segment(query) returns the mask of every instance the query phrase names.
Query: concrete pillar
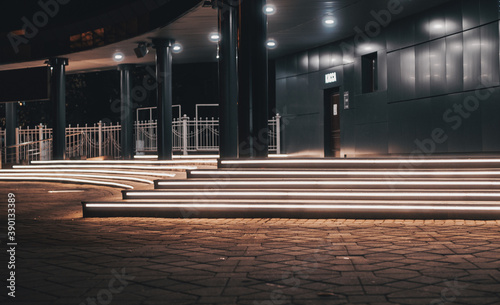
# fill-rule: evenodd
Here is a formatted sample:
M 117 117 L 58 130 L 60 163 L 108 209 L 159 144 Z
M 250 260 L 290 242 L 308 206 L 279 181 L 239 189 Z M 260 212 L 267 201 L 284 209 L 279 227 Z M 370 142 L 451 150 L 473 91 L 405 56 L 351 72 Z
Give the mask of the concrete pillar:
M 268 59 L 266 44 L 267 36 L 267 17 L 262 10 L 266 4 L 266 0 L 258 0 L 246 1 L 240 0 L 240 17 L 238 60 L 239 96 L 239 158 L 264 158 L 268 156 Z
M 219 125 L 220 137 L 220 158 L 225 159 L 238 158 L 238 69 L 237 65 L 238 31 L 238 9 L 237 2 L 233 0 L 218 0 L 218 6 L 219 32 L 221 36 L 219 44 L 219 92 L 220 98 L 219 107 L 220 127 Z
M 131 89 L 133 84 L 132 83 L 131 72 L 136 66 L 132 64 L 122 64 L 117 66 L 120 72 L 121 100 L 121 111 L 120 115 L 121 119 L 121 155 L 122 159 L 127 160 L 132 160 L 134 151 L 133 148 L 134 125 L 133 124 L 133 106 Z
M 51 89 L 50 93 L 53 110 L 53 160 L 64 160 L 66 153 L 65 133 L 66 123 L 66 115 L 65 110 L 66 110 L 65 71 L 65 66 L 68 65 L 68 59 L 64 58 L 53 58 L 48 60 L 51 68 Z
M 170 39 L 153 39 L 153 46 L 156 50 L 156 76 L 158 85 L 157 88 L 157 109 L 158 113 L 157 128 L 157 136 L 158 158 L 160 160 L 172 160 L 172 46 L 174 41 Z
M 6 141 L 5 145 L 8 146 L 12 146 L 16 144 L 15 136 L 16 134 L 15 130 L 18 126 L 18 118 L 17 111 L 18 103 L 16 102 L 14 103 L 7 103 L 6 106 Z

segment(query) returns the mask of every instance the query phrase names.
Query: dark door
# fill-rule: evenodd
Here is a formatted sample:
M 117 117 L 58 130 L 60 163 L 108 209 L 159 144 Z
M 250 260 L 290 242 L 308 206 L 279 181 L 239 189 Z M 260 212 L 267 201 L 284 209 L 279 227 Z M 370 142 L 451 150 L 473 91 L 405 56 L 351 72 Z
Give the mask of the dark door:
M 331 89 L 325 90 L 325 94 L 324 98 L 325 102 L 325 157 L 340 157 L 340 151 L 341 147 L 340 138 L 340 99 L 339 88 L 335 88 Z

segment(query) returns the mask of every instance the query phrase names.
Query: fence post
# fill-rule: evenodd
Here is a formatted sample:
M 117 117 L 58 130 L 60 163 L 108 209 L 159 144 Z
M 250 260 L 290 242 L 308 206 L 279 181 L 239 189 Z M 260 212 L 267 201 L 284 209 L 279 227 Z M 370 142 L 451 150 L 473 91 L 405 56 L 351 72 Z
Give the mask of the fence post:
M 19 127 L 16 127 L 15 132 L 15 145 L 16 145 L 15 149 L 16 159 L 16 163 L 18 163 L 20 162 L 20 158 L 19 143 L 20 141 L 19 137 L 20 133 L 19 131 Z
M 39 139 L 38 137 L 39 143 L 39 160 L 45 160 L 44 157 L 44 146 L 45 146 L 43 141 L 44 137 L 43 130 L 43 125 L 41 122 L 38 127 L 39 131 Z
M 280 123 L 280 119 L 281 117 L 279 113 L 277 113 L 275 118 L 276 128 L 276 142 L 277 152 L 275 153 L 280 154 L 281 152 L 281 132 L 280 127 L 281 127 Z
M 102 148 L 102 121 L 99 121 L 98 124 L 98 143 L 99 153 L 99 157 L 102 156 L 103 153 Z
M 183 155 L 187 155 L 188 147 L 188 132 L 187 123 L 189 118 L 188 118 L 186 114 L 182 117 L 182 135 Z

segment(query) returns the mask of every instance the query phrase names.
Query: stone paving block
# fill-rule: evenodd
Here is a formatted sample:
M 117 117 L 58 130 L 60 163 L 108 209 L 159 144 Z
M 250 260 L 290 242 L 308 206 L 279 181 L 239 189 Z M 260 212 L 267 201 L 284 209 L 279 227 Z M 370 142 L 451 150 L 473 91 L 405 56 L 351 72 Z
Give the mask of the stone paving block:
M 500 221 L 428 220 L 300 219 L 194 219 L 114 218 L 82 219 L 76 197 L 52 204 L 47 201 L 42 209 L 38 208 L 36 198 L 26 204 L 27 211 L 19 213 L 18 229 L 23 239 L 23 247 L 19 254 L 19 297 L 15 304 L 43 305 L 48 304 L 79 304 L 88 297 L 96 297 L 99 291 L 106 288 L 113 277 L 111 270 L 120 270 L 125 267 L 126 273 L 134 277 L 120 294 L 113 295 L 114 303 L 127 305 L 168 304 L 249 304 L 275 305 L 271 299 L 284 301 L 279 305 L 294 304 L 363 304 L 376 305 L 399 304 L 428 304 L 441 302 L 443 293 L 456 292 L 454 304 L 500 304 Z M 10 304 L 5 296 L 0 295 L 0 304 Z

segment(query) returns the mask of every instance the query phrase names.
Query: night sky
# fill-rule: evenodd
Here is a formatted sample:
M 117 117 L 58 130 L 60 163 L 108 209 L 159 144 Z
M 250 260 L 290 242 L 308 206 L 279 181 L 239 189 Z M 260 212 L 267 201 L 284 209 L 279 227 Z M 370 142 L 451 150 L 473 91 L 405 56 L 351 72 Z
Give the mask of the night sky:
M 120 72 L 116 70 L 67 75 L 66 80 L 67 101 L 66 116 L 67 125 L 86 124 L 92 125 L 100 120 L 107 123 L 117 123 L 121 120 L 119 111 L 120 103 Z M 217 63 L 199 63 L 195 64 L 173 65 L 173 104 L 180 104 L 182 108 L 182 113 L 194 118 L 195 112 L 195 104 L 211 104 L 218 103 L 218 79 Z M 149 70 L 145 66 L 136 68 L 133 72 L 133 88 L 137 88 L 132 95 L 136 107 L 151 107 L 156 106 L 156 90 L 145 90 L 154 86 L 154 81 L 148 71 L 155 71 L 152 65 Z M 25 127 L 33 127 L 42 123 L 51 126 L 51 111 L 50 102 L 28 102 L 18 108 L 18 125 Z M 208 110 L 201 115 L 218 117 L 216 109 Z M 5 105 L 1 103 L 0 108 L 1 113 L 5 114 Z M 143 85 L 144 79 L 149 80 L 148 86 Z M 1 123 L 5 129 L 5 119 Z M 174 110 L 175 117 L 178 111 Z
M 101 120 L 106 123 L 120 123 L 120 73 L 117 69 L 98 72 L 66 75 L 67 102 L 66 115 L 66 125 L 93 125 Z M 195 115 L 195 104 L 218 104 L 218 70 L 217 63 L 197 63 L 195 64 L 187 64 L 173 65 L 173 104 L 182 106 L 182 115 L 186 114 L 192 119 Z M 154 81 L 150 74 L 154 70 L 154 66 L 147 67 L 143 66 L 136 68 L 133 72 L 133 89 L 136 88 L 132 95 L 134 104 L 138 107 L 156 107 L 156 89 L 144 90 L 154 86 Z M 18 125 L 24 128 L 28 126 L 32 128 L 42 123 L 51 127 L 51 106 L 49 101 L 43 102 L 28 102 L 18 108 Z M 274 74 L 269 74 L 270 84 L 269 117 L 273 116 L 274 103 Z M 200 110 L 200 117 L 218 117 L 218 111 L 216 107 Z M 0 122 L 1 126 L 5 129 L 5 105 L 0 103 L 0 112 L 3 116 Z M 145 79 L 149 80 L 148 86 L 143 85 Z M 175 118 L 178 114 L 176 108 L 173 112 Z M 274 66 L 270 66 L 270 72 L 274 71 Z M 144 120 L 145 116 L 139 119 Z M 144 91 L 146 95 L 141 95 Z

